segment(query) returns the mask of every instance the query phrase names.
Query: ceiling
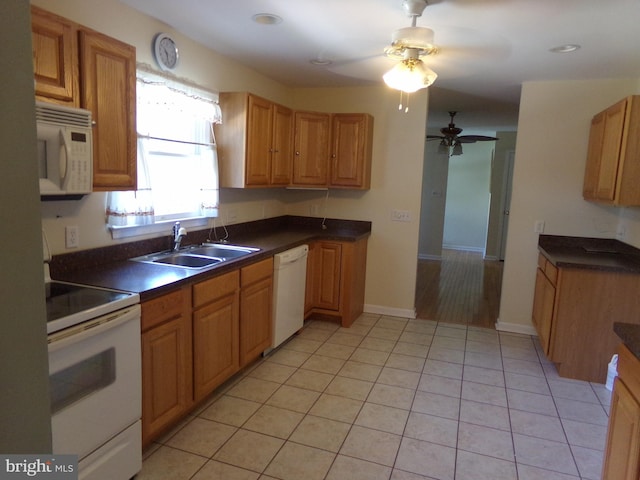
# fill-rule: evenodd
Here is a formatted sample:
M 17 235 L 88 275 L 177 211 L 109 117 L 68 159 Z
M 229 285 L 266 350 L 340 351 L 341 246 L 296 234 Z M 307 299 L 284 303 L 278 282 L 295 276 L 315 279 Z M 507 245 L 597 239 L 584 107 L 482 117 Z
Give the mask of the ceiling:
M 512 130 L 516 127 L 520 88 L 524 81 L 613 78 L 640 78 L 640 0 L 431 0 L 416 25 L 434 29 L 438 54 L 423 59 L 439 76 L 430 90 L 429 127 L 446 126 L 449 110 L 458 110 L 457 125 L 468 130 Z M 399 0 L 120 0 L 126 4 L 162 21 L 185 35 L 270 77 L 292 87 L 350 86 L 382 84 L 381 75 L 394 65 L 394 61 L 384 56 L 383 49 L 390 44 L 392 31 L 412 24 Z M 253 22 L 252 16 L 259 13 L 275 14 L 283 19 L 280 24 L 268 25 Z M 552 53 L 549 49 L 565 44 L 578 44 L 582 47 L 573 53 Z M 331 65 L 322 66 L 310 64 L 312 59 L 331 60 Z

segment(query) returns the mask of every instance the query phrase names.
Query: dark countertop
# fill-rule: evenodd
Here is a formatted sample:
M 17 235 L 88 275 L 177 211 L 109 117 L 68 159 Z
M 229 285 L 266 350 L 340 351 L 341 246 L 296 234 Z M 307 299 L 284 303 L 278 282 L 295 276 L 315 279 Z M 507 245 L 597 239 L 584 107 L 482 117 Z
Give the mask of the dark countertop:
M 138 293 L 143 301 L 165 293 L 182 285 L 222 274 L 313 240 L 322 239 L 344 241 L 355 241 L 370 236 L 372 222 L 327 219 L 324 224 L 327 228 L 322 228 L 322 219 L 285 216 L 271 219 L 226 227 L 229 233 L 228 243 L 260 248 L 258 252 L 233 260 L 202 269 L 193 269 L 144 263 L 128 260 L 133 257 L 168 249 L 166 238 L 138 242 L 62 255 L 54 256 L 51 263 L 52 279 Z M 211 232 L 207 230 L 188 232 L 184 246 L 204 243 Z M 224 238 L 226 232 L 216 231 L 216 238 Z
M 640 325 L 618 322 L 614 322 L 613 327 L 614 332 L 618 335 L 628 349 L 640 360 Z
M 615 239 L 605 239 L 582 237 L 576 237 L 545 235 L 540 235 L 538 245 L 540 252 L 552 262 L 556 267 L 573 268 L 584 268 L 611 271 L 634 273 L 640 273 L 640 250 Z

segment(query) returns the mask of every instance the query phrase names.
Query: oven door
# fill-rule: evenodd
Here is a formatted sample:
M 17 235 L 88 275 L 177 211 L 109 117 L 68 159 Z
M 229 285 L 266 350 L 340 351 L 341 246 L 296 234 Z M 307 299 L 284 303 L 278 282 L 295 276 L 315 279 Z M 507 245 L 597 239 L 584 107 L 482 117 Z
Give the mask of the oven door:
M 141 418 L 141 376 L 140 305 L 130 307 L 49 335 L 49 373 L 51 393 L 53 453 L 62 454 L 77 454 L 80 460 Z

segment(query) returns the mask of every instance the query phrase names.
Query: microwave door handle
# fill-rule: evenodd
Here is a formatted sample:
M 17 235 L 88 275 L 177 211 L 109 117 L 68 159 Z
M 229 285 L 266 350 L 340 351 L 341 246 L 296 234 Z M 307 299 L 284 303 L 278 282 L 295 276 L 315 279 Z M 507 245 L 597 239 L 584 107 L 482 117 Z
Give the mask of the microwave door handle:
M 69 146 L 67 138 L 66 132 L 61 131 L 59 135 L 61 140 L 60 145 L 59 165 L 60 177 L 60 182 L 62 190 L 66 190 L 68 180 L 67 177 L 67 172 L 68 160 L 70 152 Z

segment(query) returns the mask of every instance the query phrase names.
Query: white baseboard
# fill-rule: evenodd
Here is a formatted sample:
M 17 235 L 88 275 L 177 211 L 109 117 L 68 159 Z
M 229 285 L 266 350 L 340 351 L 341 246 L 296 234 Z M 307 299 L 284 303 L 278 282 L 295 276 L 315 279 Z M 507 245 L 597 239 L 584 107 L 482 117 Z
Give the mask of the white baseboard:
M 364 304 L 364 312 L 398 317 L 414 319 L 416 318 L 416 313 L 415 308 L 411 309 L 406 309 L 394 308 L 383 306 L 378 305 Z
M 484 254 L 485 252 L 485 248 L 483 247 L 477 247 L 460 245 L 444 244 L 443 244 L 442 248 L 444 249 L 455 250 L 464 251 L 475 252 Z
M 496 330 L 506 332 L 537 336 L 537 333 L 533 325 L 527 325 L 511 323 L 506 322 L 502 322 L 498 319 L 495 325 Z
M 440 261 L 442 260 L 442 256 L 440 255 L 422 254 L 418 254 L 418 259 L 421 260 L 431 260 Z

